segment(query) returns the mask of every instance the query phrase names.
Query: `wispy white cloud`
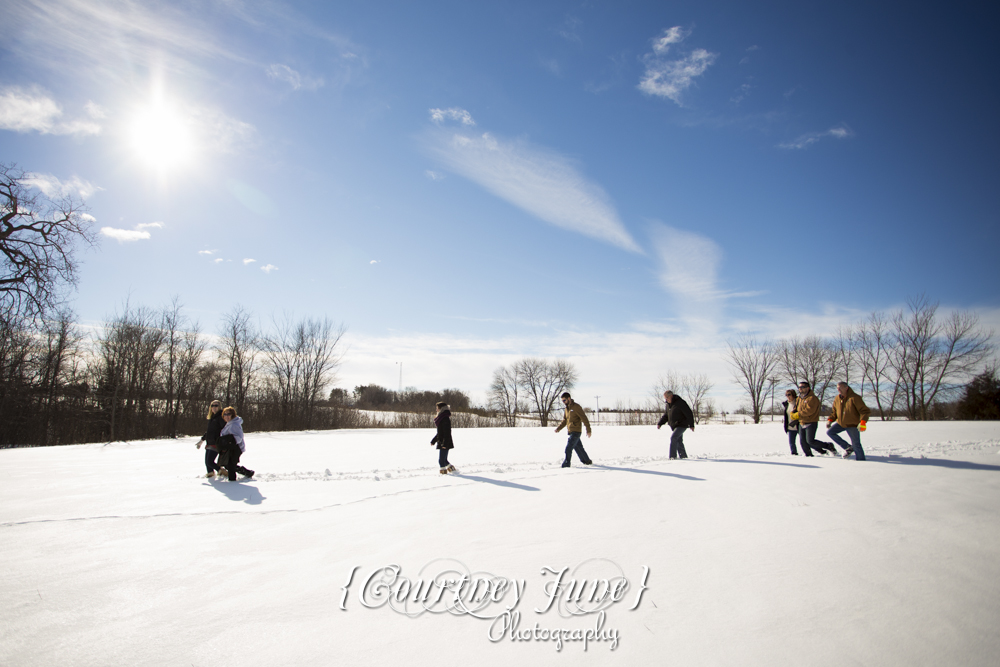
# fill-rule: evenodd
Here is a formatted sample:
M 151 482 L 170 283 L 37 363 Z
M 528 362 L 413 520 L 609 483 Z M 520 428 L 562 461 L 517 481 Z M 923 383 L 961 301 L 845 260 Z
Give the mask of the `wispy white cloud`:
M 476 124 L 469 112 L 464 109 L 453 107 L 446 109 L 433 108 L 429 110 L 431 120 L 439 124 L 443 123 L 446 120 L 455 120 L 467 126 L 473 126 Z
M 273 271 L 277 271 L 278 267 L 274 265 L 270 264 L 265 265 L 259 268 L 264 272 L 269 274 Z
M 248 265 L 257 261 L 256 259 L 249 258 L 245 258 L 242 260 L 244 265 Z
M 324 82 L 323 77 L 315 78 L 301 75 L 299 72 L 284 64 L 272 64 L 265 67 L 265 72 L 270 79 L 277 81 L 281 81 L 291 86 L 293 90 L 301 90 L 314 91 L 323 86 Z
M 216 263 L 223 263 L 225 260 L 222 258 L 217 258 L 213 261 Z
M 103 189 L 75 176 L 64 181 L 51 174 L 37 173 L 27 173 L 23 183 L 39 190 L 48 197 L 67 196 L 78 196 L 83 199 L 87 199 L 98 191 Z
M 661 223 L 652 223 L 650 234 L 653 244 L 661 263 L 660 284 L 668 292 L 682 299 L 704 301 L 718 299 L 721 294 L 717 285 L 717 271 L 723 256 L 722 250 L 716 242 L 705 236 Z
M 576 43 L 582 43 L 582 39 L 580 35 L 580 31 L 583 25 L 583 21 L 576 17 L 568 16 L 558 28 L 556 32 L 563 38 L 568 41 Z
M 679 26 L 675 26 L 670 28 L 665 29 L 661 35 L 653 40 L 653 50 L 656 55 L 663 55 L 667 53 L 673 45 L 681 43 L 691 32 Z
M 621 221 L 608 196 L 600 186 L 587 179 L 569 159 L 552 151 L 530 145 L 526 142 L 501 140 L 488 133 L 477 135 L 439 131 L 431 134 L 427 143 L 427 151 L 449 170 L 480 185 L 490 192 L 535 216 L 558 227 L 594 238 L 633 252 L 642 252 Z
M 132 242 L 149 239 L 152 235 L 147 231 L 135 229 L 131 230 L 120 229 L 109 227 L 101 227 L 100 234 L 116 240 L 120 243 Z
M 205 255 L 209 256 L 212 255 L 217 251 L 213 250 L 201 250 L 197 253 L 201 255 Z
M 843 139 L 852 137 L 854 133 L 845 125 L 841 125 L 833 127 L 826 131 L 803 134 L 794 140 L 779 144 L 778 147 L 783 149 L 798 150 L 804 149 L 816 143 L 825 138 L 830 137 L 837 139 Z
M 426 170 L 425 175 L 430 179 L 434 181 L 443 180 L 445 177 L 445 175 L 435 171 L 431 170 Z
M 646 69 L 638 88 L 648 94 L 669 99 L 682 107 L 682 94 L 693 85 L 695 78 L 701 76 L 714 62 L 719 55 L 700 48 L 677 60 L 665 60 L 661 58 L 646 57 Z
M 11 86 L 0 89 L 0 128 L 22 133 L 35 131 L 44 134 L 86 136 L 101 134 L 101 126 L 93 120 L 81 119 L 62 119 L 63 112 L 59 104 L 38 88 L 26 90 L 16 86 Z
M 372 265 L 380 263 L 380 261 L 378 260 L 371 260 L 370 263 Z
M 737 88 L 730 100 L 735 106 L 739 106 L 744 99 L 749 96 L 753 86 L 749 83 L 745 83 Z
M 150 239 L 152 234 L 147 230 L 154 229 L 162 229 L 165 223 L 159 222 L 153 222 L 151 223 L 142 223 L 135 225 L 133 229 L 129 230 L 110 227 L 103 227 L 99 232 L 103 235 L 116 240 L 120 243 L 131 242 Z
M 232 117 L 213 107 L 192 105 L 187 107 L 186 111 L 200 145 L 212 152 L 231 154 L 239 152 L 242 148 L 252 143 L 256 135 L 256 128 L 251 124 Z

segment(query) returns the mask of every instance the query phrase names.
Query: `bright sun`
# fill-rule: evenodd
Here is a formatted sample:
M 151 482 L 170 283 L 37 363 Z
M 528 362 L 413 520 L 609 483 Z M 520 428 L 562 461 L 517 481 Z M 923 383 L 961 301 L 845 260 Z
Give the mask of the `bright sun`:
M 161 104 L 154 104 L 139 111 L 131 126 L 131 134 L 132 146 L 142 161 L 162 172 L 185 164 L 191 159 L 194 149 L 190 128 L 177 113 Z

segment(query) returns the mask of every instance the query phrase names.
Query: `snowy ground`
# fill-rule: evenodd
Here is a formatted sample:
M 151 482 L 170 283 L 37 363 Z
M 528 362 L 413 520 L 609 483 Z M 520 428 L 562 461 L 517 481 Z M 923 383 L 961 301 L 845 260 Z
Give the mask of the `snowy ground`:
M 780 424 L 707 426 L 686 437 L 690 460 L 667 461 L 668 432 L 649 427 L 601 427 L 584 443 L 597 465 L 559 469 L 564 437 L 546 429 L 456 429 L 452 461 L 463 475 L 441 477 L 427 430 L 373 430 L 283 434 L 249 433 L 244 464 L 258 471 L 258 480 L 236 483 L 206 481 L 194 439 L 0 451 L 0 664 L 5 665 L 506 665 L 996 665 L 1000 651 L 1000 423 L 874 423 L 864 438 L 869 462 L 789 456 Z M 629 583 L 602 610 L 583 601 L 573 616 L 563 596 L 545 611 L 554 576 L 543 567 L 586 582 Z M 432 593 L 419 616 L 402 579 Z M 498 603 L 477 606 L 486 572 Z M 459 587 L 463 569 L 480 588 Z M 386 602 L 382 580 L 401 601 Z M 399 566 L 395 582 L 381 568 Z

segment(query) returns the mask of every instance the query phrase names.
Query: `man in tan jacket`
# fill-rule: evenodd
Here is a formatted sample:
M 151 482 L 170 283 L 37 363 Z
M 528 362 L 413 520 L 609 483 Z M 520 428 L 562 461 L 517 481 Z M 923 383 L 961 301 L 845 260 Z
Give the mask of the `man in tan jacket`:
M 802 380 L 799 384 L 799 395 L 796 401 L 796 411 L 791 414 L 792 419 L 797 419 L 800 423 L 799 435 L 801 447 L 805 456 L 813 457 L 813 450 L 823 454 L 827 454 L 827 449 L 815 442 L 816 433 L 820 416 L 820 402 L 818 397 L 812 392 L 810 383 Z M 831 446 L 828 452 L 835 453 L 835 449 Z
M 848 458 L 854 452 L 857 461 L 867 460 L 860 439 L 860 432 L 865 431 L 867 421 L 870 415 L 870 410 L 859 396 L 844 381 L 837 384 L 838 394 L 833 403 L 831 414 L 828 419 L 827 435 L 845 450 L 844 458 Z M 848 433 L 852 443 L 850 446 L 838 435 L 844 431 Z
M 565 457 L 562 468 L 570 467 L 572 454 L 575 450 L 583 465 L 591 465 L 592 461 L 584 449 L 581 442 L 582 424 L 586 426 L 587 438 L 592 436 L 591 426 L 583 408 L 573 401 L 569 392 L 564 392 L 560 398 L 565 406 L 565 417 L 555 430 L 557 434 L 562 428 L 567 427 L 569 437 L 565 451 Z

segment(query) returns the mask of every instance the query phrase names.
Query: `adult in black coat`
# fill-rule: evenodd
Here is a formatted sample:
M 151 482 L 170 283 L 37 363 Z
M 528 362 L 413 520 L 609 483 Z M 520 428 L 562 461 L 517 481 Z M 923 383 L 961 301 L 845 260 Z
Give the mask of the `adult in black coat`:
M 695 422 L 693 414 L 689 406 L 684 399 L 670 391 L 665 391 L 664 396 L 666 404 L 665 412 L 658 422 L 657 429 L 659 429 L 665 424 L 669 425 L 672 431 L 669 454 L 670 459 L 687 458 L 686 450 L 683 441 L 683 432 L 689 428 L 694 432 Z
M 218 454 L 218 440 L 225 423 L 222 417 L 221 408 L 221 403 L 218 401 L 213 401 L 210 406 L 210 410 L 207 417 L 208 423 L 206 432 L 196 444 L 196 448 L 200 449 L 202 441 L 206 443 L 205 452 L 205 462 L 207 470 L 206 476 L 210 478 L 215 476 L 220 467 L 216 461 Z
M 799 432 L 799 420 L 791 418 L 791 414 L 795 412 L 796 405 L 797 394 L 793 389 L 786 391 L 786 400 L 782 402 L 784 421 L 784 431 L 788 436 L 791 453 L 793 455 L 798 455 L 796 444 L 796 439 Z
M 446 474 L 457 470 L 448 462 L 448 451 L 454 448 L 451 432 L 450 409 L 448 405 L 443 402 L 436 403 L 437 413 L 434 422 L 437 429 L 437 433 L 431 441 L 431 446 L 436 445 L 439 452 L 439 458 L 440 474 Z

